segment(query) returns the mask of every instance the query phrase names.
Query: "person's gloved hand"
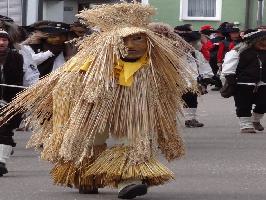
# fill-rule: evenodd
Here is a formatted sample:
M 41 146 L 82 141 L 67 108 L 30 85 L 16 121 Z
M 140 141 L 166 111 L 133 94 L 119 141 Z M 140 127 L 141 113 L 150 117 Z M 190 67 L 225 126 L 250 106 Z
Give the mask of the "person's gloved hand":
M 215 79 L 213 77 L 211 78 L 204 78 L 203 80 L 203 84 L 207 86 L 208 85 L 215 85 L 216 83 Z
M 208 93 L 207 88 L 207 86 L 203 84 L 198 84 L 198 89 L 201 95 L 203 95 Z
M 225 78 L 226 80 L 223 86 L 220 91 L 222 97 L 227 98 L 228 98 L 234 95 L 235 93 L 237 81 L 236 79 L 236 75 L 234 74 L 229 74 L 231 75 L 226 75 Z
M 227 81 L 229 85 L 235 85 L 237 81 L 236 79 L 236 75 L 234 74 L 230 74 L 225 76 L 226 80 Z

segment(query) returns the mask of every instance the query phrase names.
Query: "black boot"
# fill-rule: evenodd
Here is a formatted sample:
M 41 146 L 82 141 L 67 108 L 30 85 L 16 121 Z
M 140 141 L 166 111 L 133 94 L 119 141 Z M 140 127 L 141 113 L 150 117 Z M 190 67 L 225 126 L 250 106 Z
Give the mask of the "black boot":
M 118 198 L 123 199 L 132 199 L 138 196 L 141 196 L 146 194 L 147 192 L 147 185 L 145 184 L 131 184 L 133 185 L 129 185 L 124 188 L 119 192 L 118 197 Z
M 253 122 L 253 127 L 254 125 L 255 130 L 259 131 L 263 131 L 264 129 L 264 127 L 262 126 L 260 122 Z
M 88 188 L 82 187 L 79 188 L 79 193 L 82 194 L 98 194 L 98 188 L 94 187 L 96 188 L 92 187 L 94 188 L 90 187 Z
M 221 87 L 216 86 L 210 90 L 214 91 L 218 91 L 222 88 Z
M 186 120 L 185 122 L 185 126 L 189 128 L 203 127 L 204 125 L 205 124 L 201 123 L 195 119 L 191 119 L 193 120 Z
M 6 167 L 5 163 L 0 162 L 0 176 L 3 176 L 3 174 L 7 174 L 8 172 L 7 168 Z
M 255 134 L 256 132 L 255 128 L 243 128 L 242 130 L 241 128 L 241 133 L 250 133 Z

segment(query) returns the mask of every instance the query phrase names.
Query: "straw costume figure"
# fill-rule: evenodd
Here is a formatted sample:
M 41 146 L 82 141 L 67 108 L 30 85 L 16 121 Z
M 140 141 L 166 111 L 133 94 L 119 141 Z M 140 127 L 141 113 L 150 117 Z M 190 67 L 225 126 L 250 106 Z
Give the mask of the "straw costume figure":
M 1 118 L 2 123 L 18 112 L 28 111 L 30 115 L 27 120 L 33 127 L 34 132 L 27 147 L 37 147 L 43 144 L 41 155 L 42 159 L 49 161 L 55 165 L 51 172 L 55 184 L 78 188 L 80 193 L 98 193 L 98 189 L 107 186 L 119 188 L 119 198 L 127 199 L 146 194 L 148 186 L 160 185 L 174 178 L 173 173 L 156 159 L 156 154 L 159 148 L 168 161 L 181 157 L 184 153 L 184 145 L 177 128 L 176 115 L 180 116 L 183 105 L 181 96 L 187 89 L 188 80 L 192 80 L 184 55 L 188 49 L 193 49 L 181 39 L 174 41 L 148 30 L 148 25 L 155 9 L 148 5 L 123 3 L 111 5 L 101 5 L 89 10 L 82 11 L 78 16 L 90 27 L 96 26 L 102 31 L 83 38 L 79 43 L 79 52 L 61 67 L 42 79 L 35 85 L 20 94 L 2 111 Z M 111 136 L 116 142 L 114 146 L 107 147 L 106 141 Z M 181 44 L 177 47 L 177 42 Z

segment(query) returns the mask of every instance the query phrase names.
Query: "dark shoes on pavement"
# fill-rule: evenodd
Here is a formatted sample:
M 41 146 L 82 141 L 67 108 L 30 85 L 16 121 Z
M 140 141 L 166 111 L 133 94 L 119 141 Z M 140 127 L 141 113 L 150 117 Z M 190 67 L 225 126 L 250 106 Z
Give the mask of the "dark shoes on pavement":
M 258 131 L 263 131 L 264 129 L 264 128 L 261 124 L 260 122 L 253 122 L 254 129 Z
M 195 119 L 191 119 L 193 120 L 186 120 L 185 122 L 185 126 L 189 128 L 203 127 L 204 125 L 205 124 L 201 123 Z
M 147 192 L 147 185 L 145 184 L 131 184 L 133 185 L 129 185 L 124 188 L 119 192 L 118 197 L 118 198 L 123 199 L 132 199 L 138 196 L 141 196 L 146 194 Z
M 261 124 L 260 122 L 253 122 L 253 127 L 255 128 L 247 128 L 241 129 L 241 133 L 256 133 L 256 131 L 263 131 L 264 129 L 264 128 Z
M 0 162 L 0 177 L 4 175 L 2 174 L 7 174 L 8 172 L 7 168 L 6 167 L 5 163 Z
M 243 128 L 245 129 L 241 129 L 241 133 L 256 133 L 256 130 L 253 128 Z
M 147 192 L 147 185 L 145 184 L 132 184 L 127 186 L 120 191 L 118 195 L 118 198 L 123 199 L 132 199 L 138 196 L 141 196 L 146 194 Z M 98 194 L 98 188 L 81 188 L 83 187 L 79 188 L 79 193 L 82 194 Z
M 219 87 L 216 86 L 210 90 L 214 91 L 220 91 L 221 87 Z
M 80 189 L 79 187 L 79 193 L 82 194 L 98 194 L 98 188 L 85 188 L 81 187 Z

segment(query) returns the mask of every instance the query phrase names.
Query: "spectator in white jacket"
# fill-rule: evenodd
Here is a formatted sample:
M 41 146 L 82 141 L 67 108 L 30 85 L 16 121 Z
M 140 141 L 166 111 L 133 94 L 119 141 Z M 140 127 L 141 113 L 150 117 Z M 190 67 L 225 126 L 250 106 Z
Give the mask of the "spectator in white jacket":
M 27 87 L 32 85 L 36 83 L 39 79 L 40 77 L 40 73 L 37 67 L 38 65 L 42 63 L 49 58 L 53 56 L 53 53 L 50 51 L 49 50 L 44 52 L 36 53 L 34 52 L 30 46 L 26 45 L 20 45 L 19 53 L 23 56 L 24 61 L 23 66 L 24 77 L 23 78 L 23 85 Z
M 27 36 L 23 27 L 19 27 L 20 34 L 17 42 L 15 45 L 16 48 L 23 57 L 23 74 L 24 72 L 23 81 L 23 86 L 28 87 L 32 85 L 38 81 L 40 77 L 40 74 L 38 69 L 37 66 L 42 63 L 49 58 L 53 56 L 53 54 L 50 50 L 46 51 L 37 53 L 36 54 L 30 46 L 23 43 Z
M 193 57 L 189 57 L 187 58 L 189 65 L 190 63 L 191 70 L 194 75 L 195 81 L 197 81 L 201 94 L 206 94 L 207 92 L 207 85 L 212 84 L 216 81 L 212 80 L 214 75 L 211 68 L 208 62 L 204 57 L 200 50 L 202 46 L 201 41 L 201 35 L 200 33 L 196 31 L 191 31 L 193 32 L 181 33 L 180 36 L 182 37 L 188 42 L 195 48 L 195 50 L 192 54 Z M 186 105 L 185 108 L 185 119 L 186 117 L 185 126 L 188 127 L 193 128 L 198 127 L 202 127 L 205 125 L 204 124 L 198 121 L 197 118 L 197 110 L 198 104 L 197 97 L 198 99 L 198 94 L 193 91 L 190 91 L 183 95 L 183 99 Z

